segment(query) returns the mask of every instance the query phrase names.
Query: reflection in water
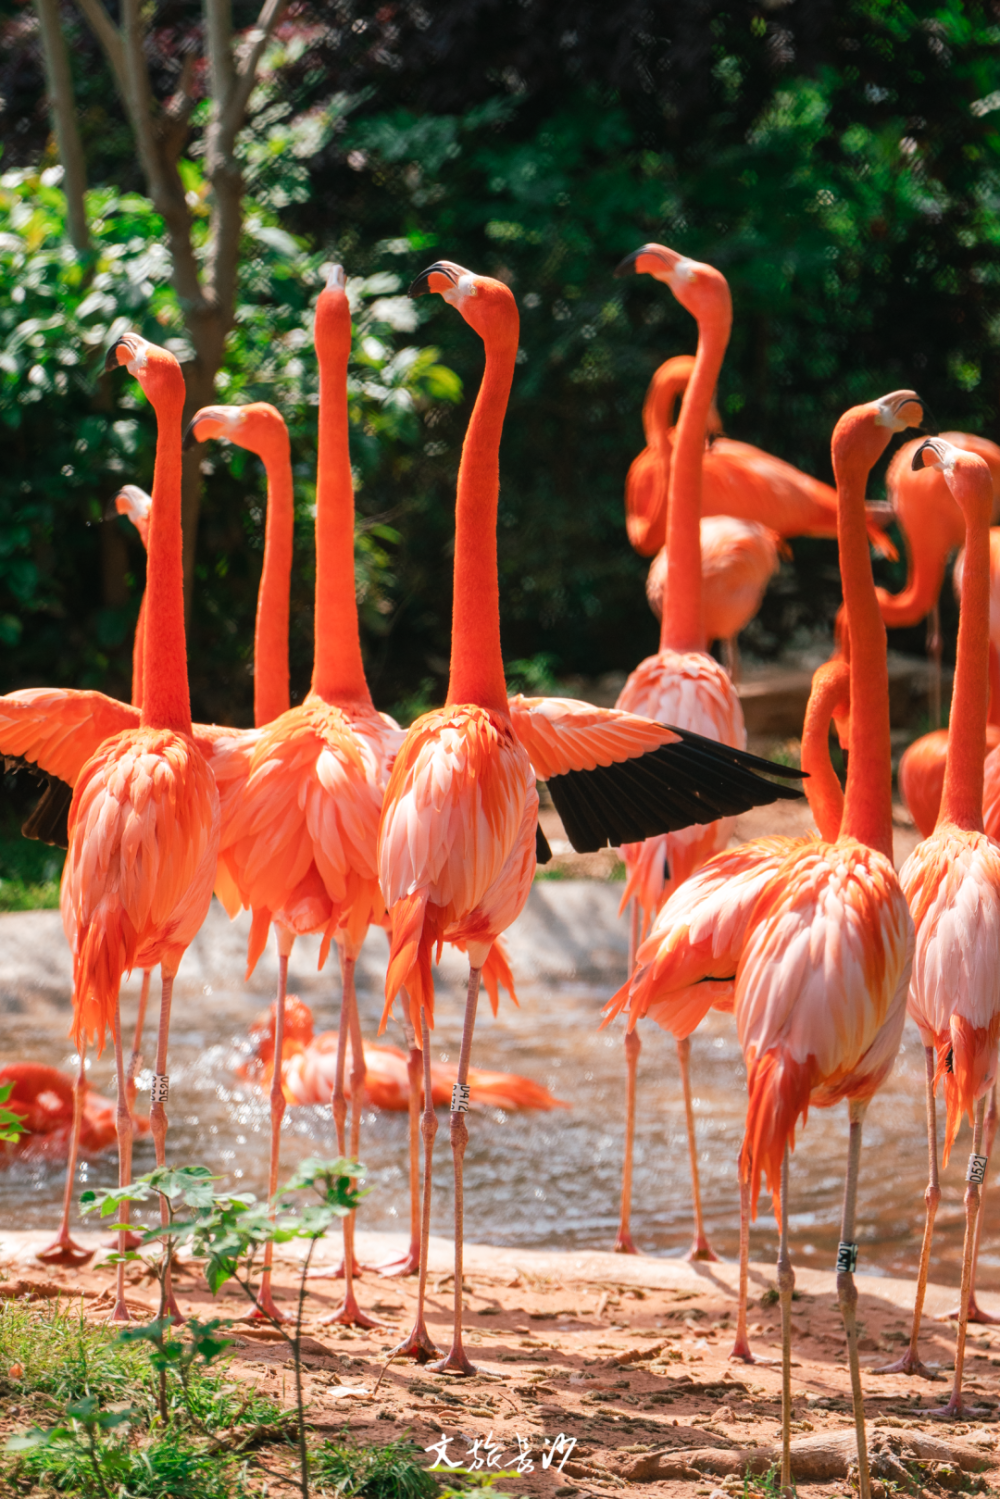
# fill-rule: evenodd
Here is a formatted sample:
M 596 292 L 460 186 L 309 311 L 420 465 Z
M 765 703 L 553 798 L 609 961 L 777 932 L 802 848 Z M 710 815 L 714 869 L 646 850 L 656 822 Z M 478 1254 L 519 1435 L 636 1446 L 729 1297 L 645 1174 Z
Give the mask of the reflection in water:
M 522 1072 L 574 1106 L 548 1115 L 473 1115 L 466 1163 L 467 1229 L 471 1241 L 554 1249 L 611 1248 L 617 1223 L 624 1111 L 622 1029 L 597 1030 L 604 991 L 522 986 L 520 1011 L 505 1003 L 496 1021 L 483 1005 L 472 1060 L 485 1067 Z M 249 1049 L 245 1033 L 260 1004 L 251 995 L 215 991 L 210 997 L 176 998 L 171 1036 L 170 1160 L 206 1164 L 244 1190 L 266 1193 L 269 1115 L 266 1095 L 236 1079 L 231 1068 Z M 895 1074 L 868 1110 L 858 1216 L 862 1271 L 914 1275 L 922 1229 L 926 1167 L 922 1053 L 915 1029 L 908 1024 Z M 651 1023 L 643 1024 L 632 1233 L 645 1253 L 683 1255 L 691 1239 L 690 1183 L 674 1042 Z M 731 1016 L 712 1015 L 692 1040 L 692 1067 L 706 1223 L 715 1248 L 724 1258 L 736 1258 L 738 1237 L 736 1161 L 742 1131 L 744 1100 L 743 1068 Z M 812 1113 L 792 1160 L 790 1221 L 793 1255 L 803 1264 L 832 1268 L 837 1244 L 847 1135 L 846 1106 Z M 409 1230 L 405 1114 L 365 1113 L 361 1153 L 375 1188 L 361 1212 L 364 1228 Z M 57 1222 L 63 1188 L 60 1169 L 22 1164 L 0 1173 L 0 1223 L 48 1228 Z M 961 1255 L 967 1126 L 944 1179 L 931 1276 L 953 1283 Z M 306 1154 L 335 1154 L 334 1132 L 328 1107 L 288 1109 L 283 1137 L 283 1163 L 288 1170 Z M 73 1067 L 63 1024 L 48 1033 L 24 1015 L 5 1017 L 5 1054 Z M 451 1158 L 446 1130 L 438 1135 L 433 1231 L 450 1234 Z M 433 1048 L 444 1060 L 457 1058 L 461 1009 L 459 994 L 441 993 Z M 983 1239 L 981 1285 L 1000 1288 L 1000 1255 L 995 1248 L 991 1191 Z M 762 1196 L 761 1217 L 752 1237 L 752 1257 L 770 1260 L 776 1253 L 775 1223 Z M 117 1180 L 114 1152 L 80 1166 L 80 1184 L 110 1186 Z M 94 1086 L 114 1096 L 111 1048 L 89 1071 Z M 382 1002 L 373 994 L 361 997 L 364 1032 L 373 1038 Z M 147 1138 L 136 1145 L 135 1172 L 153 1167 L 152 1143 Z M 314 1005 L 317 1030 L 336 1023 L 336 994 L 327 1007 Z

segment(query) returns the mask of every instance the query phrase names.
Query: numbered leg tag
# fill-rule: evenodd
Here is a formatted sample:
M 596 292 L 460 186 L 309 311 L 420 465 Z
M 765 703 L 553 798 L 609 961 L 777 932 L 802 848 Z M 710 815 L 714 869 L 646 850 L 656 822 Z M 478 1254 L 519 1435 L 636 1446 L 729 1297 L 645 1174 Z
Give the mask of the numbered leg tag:
M 856 1271 L 858 1256 L 858 1244 L 841 1241 L 838 1245 L 836 1264 L 836 1272 L 852 1274 Z
M 470 1085 L 457 1083 L 453 1086 L 451 1102 L 451 1113 L 465 1113 L 470 1111 Z
M 165 1104 L 168 1098 L 169 1088 L 169 1078 L 167 1074 L 154 1074 L 151 1089 L 151 1102 Z
M 972 1153 L 969 1158 L 966 1179 L 969 1184 L 981 1185 L 984 1181 L 988 1158 L 984 1156 Z

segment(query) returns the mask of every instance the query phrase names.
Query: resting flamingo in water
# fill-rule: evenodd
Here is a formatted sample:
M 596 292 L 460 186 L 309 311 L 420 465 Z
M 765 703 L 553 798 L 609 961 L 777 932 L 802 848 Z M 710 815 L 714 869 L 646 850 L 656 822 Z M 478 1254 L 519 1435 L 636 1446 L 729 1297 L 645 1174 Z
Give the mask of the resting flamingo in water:
M 666 524 L 667 571 L 659 650 L 632 672 L 617 700 L 617 708 L 683 727 L 741 749 L 747 744 L 740 699 L 728 674 L 706 651 L 699 523 L 706 433 L 712 410 L 712 398 L 728 341 L 732 317 L 729 287 L 716 269 L 687 259 L 661 245 L 648 244 L 622 262 L 615 274 L 646 273 L 666 282 L 677 299 L 698 321 L 698 349 L 672 444 Z M 620 908 L 632 903 L 631 969 L 637 940 L 667 897 L 707 859 L 727 845 L 735 822 L 726 820 L 695 825 L 644 843 L 629 843 L 621 849 L 628 876 Z M 620 1219 L 615 1252 L 637 1253 L 630 1230 L 637 1071 L 641 1043 L 638 1032 L 630 1026 L 625 1039 L 627 1078 L 625 1152 Z M 689 1258 L 716 1260 L 703 1226 L 689 1067 L 690 1040 L 686 1035 L 678 1044 L 692 1178 L 695 1232 Z
M 734 1357 L 752 1359 L 745 1333 L 745 1281 L 749 1218 L 765 1172 L 782 1230 L 778 1272 L 783 1337 L 783 1487 L 790 1485 L 790 1323 L 793 1276 L 787 1248 L 788 1158 L 796 1125 L 812 1105 L 828 1107 L 845 1098 L 849 1104 L 850 1144 L 836 1281 L 848 1344 L 862 1499 L 870 1495 L 855 1310 L 855 1211 L 863 1116 L 868 1102 L 892 1069 L 901 1036 L 914 942 L 913 922 L 892 862 L 891 763 L 885 630 L 878 611 L 864 526 L 863 498 L 868 474 L 894 432 L 923 421 L 923 405 L 913 392 L 900 391 L 845 413 L 834 430 L 831 452 L 838 490 L 840 561 L 852 648 L 849 687 L 854 728 L 841 829 L 835 840 L 767 837 L 721 853 L 670 897 L 638 955 L 637 971 L 612 1004 L 629 1007 L 629 1025 L 654 1008 L 674 1034 L 687 1035 L 712 1003 L 704 981 L 731 984 L 738 1032 L 746 1063 L 749 1100 L 741 1159 L 741 1312 Z
M 916 1353 L 935 1217 L 939 1198 L 935 1104 L 936 1085 L 944 1081 L 947 1113 L 943 1157 L 946 1166 L 963 1114 L 973 1119 L 973 1141 L 966 1187 L 966 1223 L 953 1391 L 944 1414 L 958 1418 L 963 1412 L 962 1373 L 980 1190 L 987 1162 L 982 1146 L 985 1101 L 995 1079 L 1000 1022 L 1000 997 L 995 980 L 1000 951 L 1000 846 L 983 831 L 983 766 L 988 694 L 989 524 L 993 493 L 990 471 L 983 459 L 940 439 L 927 439 L 911 457 L 915 469 L 931 462 L 942 474 L 965 518 L 967 560 L 964 574 L 946 770 L 938 824 L 904 864 L 900 877 L 916 926 L 916 946 L 908 1008 L 921 1033 L 926 1059 L 928 1149 L 930 1173 L 926 1195 L 926 1221 L 920 1261 L 910 1346 L 900 1360 L 883 1372 L 928 1373 Z
M 768 583 L 779 567 L 781 540 L 777 533 L 759 523 L 728 516 L 707 516 L 700 520 L 701 579 L 706 641 L 722 640 L 725 666 L 734 683 L 740 679 L 738 636 L 759 611 Z M 656 618 L 662 621 L 663 597 L 667 573 L 666 547 L 659 551 L 651 564 L 646 583 L 647 599 Z
M 319 435 L 316 507 L 315 655 L 311 690 L 301 705 L 285 711 L 260 731 L 221 861 L 240 902 L 253 910 L 247 973 L 252 972 L 274 922 L 279 948 L 279 1019 L 272 1107 L 275 1121 L 285 1105 L 280 1087 L 281 1023 L 289 957 L 296 934 L 322 932 L 321 966 L 333 939 L 340 955 L 343 991 L 340 1031 L 343 1046 L 333 1107 L 340 1153 L 347 1156 L 345 1068 L 347 1035 L 353 1040 L 351 1157 L 356 1157 L 364 1065 L 354 984 L 355 965 L 370 923 L 383 921 L 385 910 L 377 879 L 376 852 L 378 824 L 389 767 L 403 737 L 398 725 L 374 708 L 362 664 L 354 574 L 354 506 L 349 449 L 347 369 L 351 346 L 351 319 L 343 270 L 336 266 L 316 305 L 315 335 L 320 374 Z M 344 1219 L 345 1300 L 331 1320 L 358 1326 L 377 1325 L 358 1306 L 353 1283 L 353 1217 Z
M 206 916 L 211 898 L 219 840 L 219 799 L 213 774 L 192 736 L 186 660 L 181 549 L 181 420 L 185 391 L 181 369 L 172 354 L 130 333 L 116 341 L 106 360 L 109 370 L 123 363 L 139 381 L 157 417 L 157 449 L 149 539 L 143 694 L 140 725 L 108 738 L 78 773 L 69 819 L 69 844 L 61 895 L 64 924 L 72 932 L 74 1032 L 80 1052 L 90 1038 L 102 1047 L 108 1025 L 115 1038 L 120 1163 L 127 1163 L 132 1143 L 121 1035 L 119 991 L 123 973 L 161 966 L 162 994 L 150 1123 L 159 1166 L 165 1163 L 168 1034 L 173 983 L 181 958 Z M 114 1317 L 127 1320 L 121 1274 Z M 167 1279 L 166 1299 L 170 1313 L 179 1316 Z
M 453 1346 L 436 1369 L 472 1373 L 462 1342 L 463 1157 L 468 1138 L 469 1064 L 481 975 L 499 935 L 519 915 L 531 887 L 538 843 L 536 776 L 546 780 L 571 842 L 580 851 L 636 839 L 690 822 L 693 811 L 708 819 L 734 810 L 738 802 L 799 794 L 757 781 L 749 767 L 763 763 L 736 751 L 631 715 L 568 700 L 507 698 L 501 649 L 496 542 L 500 437 L 518 350 L 518 314 L 513 295 L 504 284 L 441 260 L 416 279 L 410 295 L 436 291 L 452 304 L 485 343 L 485 371 L 464 444 L 458 477 L 451 660 L 447 705 L 417 719 L 408 731 L 387 786 L 379 833 L 379 875 L 392 926 L 383 1029 L 394 998 L 405 987 L 423 1051 L 425 1164 L 417 1315 L 413 1330 L 396 1351 L 424 1361 L 436 1352 L 424 1322 L 434 1131 L 429 1035 L 434 999 L 430 957 L 437 942 L 450 941 L 468 951 L 470 972 L 457 1077 L 452 1096 L 450 1126 L 455 1176 L 455 1294 Z
M 23 1133 L 13 1145 L 0 1142 L 0 1166 L 22 1156 L 33 1159 L 60 1160 L 75 1157 L 78 1148 L 88 1155 L 100 1154 L 116 1143 L 116 1103 L 101 1096 L 85 1084 L 81 1109 L 76 1108 L 77 1081 L 51 1065 L 28 1062 L 14 1062 L 0 1068 L 0 1087 L 13 1084 L 5 1106 L 20 1117 Z M 140 1116 L 134 1120 L 137 1133 L 148 1133 L 149 1120 Z
M 254 643 L 254 723 L 258 729 L 287 713 L 290 705 L 288 649 L 290 583 L 293 553 L 294 499 L 288 428 L 279 412 L 269 403 L 256 402 L 241 406 L 207 406 L 194 413 L 184 437 L 185 448 L 214 439 L 225 439 L 259 457 L 264 465 L 267 487 L 264 555 L 258 593 Z M 280 1152 L 280 1131 L 285 1102 L 279 1082 L 272 1087 L 270 1101 L 271 1125 L 269 1200 L 276 1194 Z M 216 890 L 232 917 L 242 906 L 240 892 L 230 877 L 230 866 L 223 852 L 217 873 Z M 265 1245 L 258 1316 L 280 1316 L 271 1291 L 273 1243 Z M 280 1008 L 292 938 L 278 928 Z M 243 783 L 235 783 L 229 800 L 234 806 L 242 797 Z M 225 815 L 224 851 L 229 839 L 230 816 Z

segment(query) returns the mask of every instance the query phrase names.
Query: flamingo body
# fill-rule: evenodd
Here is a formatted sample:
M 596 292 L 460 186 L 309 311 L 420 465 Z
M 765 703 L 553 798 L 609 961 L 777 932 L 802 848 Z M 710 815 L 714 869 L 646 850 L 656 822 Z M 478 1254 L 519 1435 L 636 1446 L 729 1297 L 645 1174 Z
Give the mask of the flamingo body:
M 762 524 L 726 515 L 703 516 L 700 523 L 702 590 L 706 637 L 709 641 L 735 638 L 758 612 L 769 581 L 778 569 L 779 535 Z M 662 619 L 663 595 L 666 579 L 666 550 L 662 547 L 651 564 L 646 583 L 647 599 L 656 618 Z
M 0 1086 L 12 1083 L 13 1089 L 5 1106 L 20 1117 L 23 1132 L 18 1141 L 11 1144 L 0 1144 L 0 1167 L 20 1157 L 66 1161 L 72 1147 L 74 1112 L 74 1080 L 55 1068 L 42 1063 L 16 1062 L 0 1068 Z M 104 1098 L 88 1087 L 83 1099 L 79 1148 L 87 1154 L 98 1154 L 114 1145 L 116 1138 L 116 1103 Z M 135 1122 L 139 1134 L 149 1133 L 149 1119 L 136 1115 Z
M 938 729 L 922 736 L 908 746 L 899 762 L 898 783 L 903 799 L 922 837 L 928 838 L 937 824 L 945 775 L 949 729 Z M 1000 725 L 986 724 L 986 756 L 1000 745 Z M 1000 817 L 995 812 L 992 826 L 986 812 L 989 799 L 988 792 L 983 804 L 987 831 L 995 838 L 1000 827 Z M 990 779 L 990 760 L 986 759 L 986 777 Z

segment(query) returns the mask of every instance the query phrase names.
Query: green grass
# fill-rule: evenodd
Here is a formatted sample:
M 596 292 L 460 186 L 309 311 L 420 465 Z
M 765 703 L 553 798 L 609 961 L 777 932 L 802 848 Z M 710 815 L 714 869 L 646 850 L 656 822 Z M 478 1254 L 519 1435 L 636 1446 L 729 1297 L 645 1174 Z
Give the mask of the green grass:
M 210 1451 L 173 1431 L 157 1440 L 144 1442 L 133 1433 L 101 1443 L 98 1454 L 99 1477 L 84 1444 L 69 1440 L 58 1441 L 14 1457 L 6 1473 L 0 1467 L 0 1474 L 12 1487 L 1 1490 L 5 1494 L 30 1493 L 34 1482 L 44 1483 L 45 1491 L 78 1496 L 82 1499 L 108 1499 L 126 1494 L 131 1499 L 236 1499 L 248 1490 L 243 1486 L 239 1463 L 231 1454 Z
M 420 1461 L 425 1454 L 409 1440 L 392 1441 L 383 1447 L 361 1447 L 350 1441 L 345 1432 L 340 1442 L 326 1441 L 313 1454 L 312 1472 L 319 1494 L 337 1495 L 339 1499 L 421 1499 L 435 1499 L 439 1492 L 438 1481 Z
M 64 851 L 34 840 L 25 839 L 20 832 L 21 819 L 8 799 L 4 797 L 0 802 L 0 911 L 14 911 L 57 908 L 59 901 L 59 883 L 65 856 Z

